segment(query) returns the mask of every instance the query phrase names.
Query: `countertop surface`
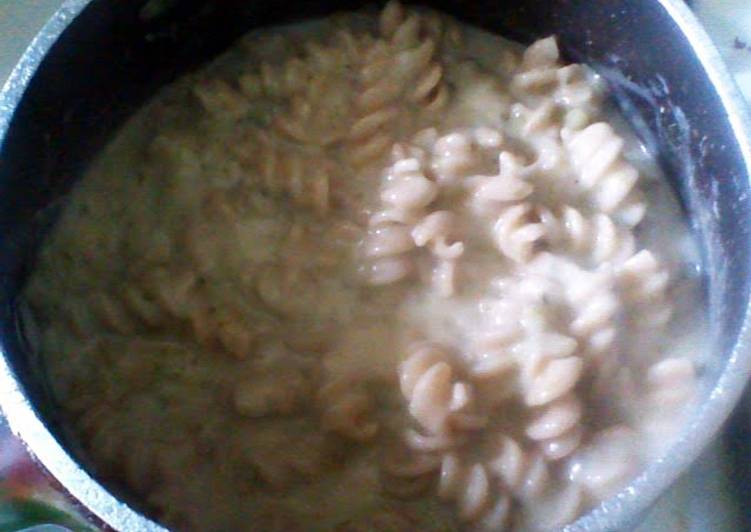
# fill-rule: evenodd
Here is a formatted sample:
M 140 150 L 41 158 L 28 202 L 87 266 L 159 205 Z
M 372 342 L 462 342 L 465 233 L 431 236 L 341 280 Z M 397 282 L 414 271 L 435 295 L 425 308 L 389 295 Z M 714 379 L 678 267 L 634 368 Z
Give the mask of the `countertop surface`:
M 740 523 L 741 516 L 749 512 L 748 494 L 739 495 L 737 482 L 731 481 L 731 465 L 724 438 L 716 442 L 695 465 L 656 505 L 639 528 L 638 532 L 731 532 L 748 529 L 749 523 Z M 720 50 L 743 91 L 751 102 L 751 0 L 703 0 L 694 2 L 694 8 Z M 0 84 L 4 83 L 13 66 L 38 31 L 63 0 L 0 0 Z M 8 459 L 0 441 L 0 475 Z

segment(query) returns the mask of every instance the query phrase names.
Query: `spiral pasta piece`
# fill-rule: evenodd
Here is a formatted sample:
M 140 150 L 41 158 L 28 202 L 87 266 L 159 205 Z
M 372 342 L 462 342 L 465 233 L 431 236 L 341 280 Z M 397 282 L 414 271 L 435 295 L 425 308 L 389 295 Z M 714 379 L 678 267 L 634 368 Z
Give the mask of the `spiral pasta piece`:
M 449 432 L 438 434 L 430 434 L 423 431 L 412 429 L 408 429 L 404 435 L 404 442 L 406 446 L 415 451 L 427 453 L 442 452 L 450 451 L 459 447 L 467 441 L 466 434 L 455 432 Z
M 586 348 L 590 353 L 597 354 L 607 352 L 613 345 L 616 335 L 616 329 L 614 319 L 620 305 L 614 291 L 612 275 L 605 271 L 588 272 L 574 268 L 570 268 L 567 274 L 569 278 L 569 283 L 566 289 L 566 296 L 575 314 L 570 326 L 572 333 L 581 340 Z
M 265 62 L 261 64 L 259 71 L 257 75 L 248 74 L 240 80 L 240 84 L 245 94 L 257 94 L 261 92 L 266 96 L 274 98 L 285 98 L 303 90 L 312 73 L 302 58 L 292 57 L 281 65 L 275 66 Z
M 529 86 L 543 82 L 549 82 L 553 80 L 553 76 L 547 71 L 552 67 L 557 66 L 559 59 L 559 51 L 555 37 L 550 36 L 536 41 L 524 50 L 519 68 L 519 72 L 530 75 L 524 76 L 517 82 L 523 86 Z
M 546 491 L 550 484 L 550 473 L 548 465 L 540 453 L 528 453 L 523 450 L 519 443 L 512 438 L 501 434 L 496 441 L 494 451 L 488 460 L 488 468 L 500 481 L 505 488 L 517 499 L 523 503 L 536 500 Z
M 276 117 L 274 124 L 278 131 L 283 135 L 295 142 L 323 147 L 329 146 L 343 139 L 347 133 L 346 121 L 336 119 L 347 108 L 349 99 L 348 88 L 341 80 L 331 79 L 326 73 L 313 78 L 307 83 L 303 92 L 291 98 L 290 103 L 287 110 Z
M 538 444 L 542 454 L 549 460 L 556 460 L 566 457 L 574 451 L 580 442 L 582 433 L 579 422 L 583 409 L 574 391 L 584 370 L 584 360 L 577 354 L 578 344 L 573 338 L 551 331 L 543 310 L 528 302 L 521 319 L 526 329 L 525 338 L 513 346 L 513 352 L 520 371 L 520 386 L 524 402 L 530 409 L 532 418 L 526 428 L 526 436 Z M 524 314 L 531 314 L 531 319 Z
M 464 244 L 459 241 L 453 241 L 453 234 L 456 230 L 457 225 L 456 216 L 449 211 L 436 211 L 427 215 L 414 226 L 411 232 L 414 243 L 419 247 L 429 247 L 432 254 L 437 260 L 432 272 L 432 282 L 439 294 L 444 297 L 453 296 L 456 290 L 456 283 L 457 263 L 464 251 Z
M 122 301 L 112 295 L 103 291 L 92 295 L 90 307 L 93 313 L 105 328 L 111 330 L 117 334 L 126 335 L 133 334 L 136 328 L 138 321 L 138 317 L 133 315 Z
M 589 442 L 578 451 L 571 461 L 570 477 L 573 482 L 581 487 L 592 496 L 604 499 L 616 493 L 633 474 L 638 463 L 636 440 L 637 434 L 631 429 L 622 425 L 617 425 L 595 433 Z
M 447 354 L 441 349 L 436 346 L 421 346 L 415 350 L 400 366 L 399 370 L 401 390 L 408 402 L 408 410 L 421 426 L 431 433 L 439 433 L 447 430 L 453 387 L 453 370 L 446 360 Z
M 429 247 L 434 254 L 440 258 L 449 260 L 458 258 L 464 252 L 464 246 L 462 242 L 454 241 L 454 234 L 456 233 L 458 222 L 456 215 L 450 211 L 440 210 L 431 213 L 424 217 L 412 228 L 411 233 L 412 238 L 415 244 L 420 247 Z
M 483 334 L 475 343 L 471 359 L 469 371 L 474 378 L 479 380 L 490 379 L 506 375 L 517 366 L 517 360 L 513 353 L 523 335 L 523 330 L 516 321 L 509 320 L 504 327 L 499 327 L 491 332 Z
M 554 175 L 559 172 L 562 163 L 565 159 L 565 151 L 560 136 L 560 127 L 557 107 L 551 101 L 544 101 L 535 107 L 520 103 L 514 104 L 511 108 L 511 115 L 515 130 L 530 146 L 535 155 L 535 158 L 529 169 L 545 174 L 549 173 Z
M 577 111 L 582 114 L 577 125 L 582 128 L 589 116 L 595 113 L 599 107 L 599 92 L 596 80 L 592 75 L 588 75 L 587 68 L 580 64 L 562 65 L 556 39 L 552 36 L 537 41 L 525 50 L 520 64 L 511 82 L 512 89 L 522 100 L 531 96 L 549 98 L 551 102 L 566 109 Z
M 389 2 L 380 15 L 380 33 L 382 38 L 372 43 L 364 53 L 359 72 L 360 93 L 355 100 L 356 117 L 348 135 L 350 164 L 357 170 L 383 159 L 393 144 L 394 130 L 401 110 L 405 104 L 413 104 L 428 112 L 440 109 L 448 103 L 448 92 L 443 79 L 443 68 L 436 58 L 436 43 L 424 30 L 421 15 L 407 10 L 398 2 Z
M 472 184 L 471 201 L 475 209 L 481 213 L 496 210 L 501 206 L 522 201 L 530 196 L 533 191 L 533 187 L 526 179 L 528 169 L 523 165 L 521 159 L 509 152 L 502 151 L 499 156 L 499 170 L 497 175 L 485 176 L 476 176 L 469 178 Z
M 193 92 L 199 101 L 202 107 L 208 112 L 216 116 L 237 119 L 246 114 L 250 108 L 250 102 L 241 91 L 237 89 L 224 80 L 216 79 L 211 80 L 203 80 L 192 88 Z
M 427 206 L 431 204 L 438 194 L 438 188 L 436 184 L 427 178 L 423 170 L 422 165 L 418 159 L 411 158 L 398 161 L 389 169 L 386 178 L 386 185 L 381 192 L 381 200 L 390 208 L 401 211 L 421 213 Z
M 601 99 L 598 81 L 592 75 L 584 65 L 578 64 L 573 64 L 560 67 L 556 73 L 558 85 L 554 95 L 555 102 L 569 110 L 564 119 L 564 127 L 573 130 L 581 129 L 587 125 L 591 116 L 595 115 L 599 108 Z
M 504 528 L 510 512 L 511 502 L 507 494 L 495 490 L 489 470 L 483 463 L 476 463 L 468 465 L 462 463 L 455 454 L 449 453 L 442 456 L 438 494 L 442 499 L 455 501 L 458 509 L 459 518 L 464 521 L 476 522 L 485 528 L 498 530 Z
M 522 203 L 505 208 L 497 219 L 493 228 L 493 233 L 497 247 L 502 254 L 517 263 L 526 263 L 532 258 L 536 243 L 545 235 L 545 229 L 543 225 L 534 221 L 532 217 L 533 209 L 531 204 Z
M 421 29 L 436 41 L 440 41 L 443 47 L 454 47 L 459 45 L 462 38 L 461 31 L 454 21 L 444 15 L 430 11 L 420 13 L 420 19 Z M 379 27 L 381 35 L 387 38 L 394 38 L 400 30 L 405 33 L 414 33 L 415 27 L 413 22 L 405 28 L 403 24 L 407 16 L 404 6 L 398 1 L 390 0 L 381 12 L 379 19 Z M 396 40 L 404 40 L 403 36 Z
M 123 288 L 109 292 L 98 292 L 90 296 L 90 308 L 93 315 L 104 327 L 119 334 L 127 335 L 132 334 L 135 327 L 157 327 L 169 321 L 189 321 L 199 304 L 199 295 L 197 289 L 198 274 L 191 265 L 180 271 L 168 272 L 160 268 L 134 275 L 132 284 L 128 284 Z M 69 319 L 76 320 L 76 314 L 74 310 Z M 186 246 L 191 247 L 190 238 Z
M 276 196 L 289 198 L 297 206 L 312 210 L 321 215 L 325 214 L 331 208 L 330 184 L 334 171 L 330 164 L 317 155 L 287 146 L 273 135 L 256 129 L 239 143 L 233 150 L 243 166 L 250 168 L 250 183 L 265 193 Z
M 551 342 L 544 347 L 545 351 L 536 353 L 538 360 L 533 359 L 524 366 L 523 370 L 526 404 L 533 407 L 543 405 L 558 399 L 572 390 L 577 383 L 583 371 L 583 362 L 581 358 L 573 355 L 577 344 L 572 338 L 555 334 L 546 334 L 538 343 Z
M 454 430 L 476 429 L 486 424 L 486 418 L 474 412 L 473 389 L 468 383 L 459 380 L 447 350 L 436 344 L 419 344 L 410 348 L 410 354 L 399 367 L 400 384 L 402 393 L 407 400 L 409 413 L 425 432 L 432 435 L 450 433 Z
M 670 357 L 651 364 L 647 368 L 641 403 L 643 409 L 646 414 L 638 419 L 638 423 L 656 436 L 653 446 L 656 451 L 664 451 L 671 442 L 669 438 L 660 438 L 662 434 L 669 435 L 679 431 L 686 418 L 686 413 L 690 411 L 690 406 L 697 400 L 697 371 L 693 361 L 685 357 Z
M 372 420 L 371 415 L 373 407 L 371 398 L 362 385 L 355 385 L 347 379 L 339 379 L 327 383 L 318 391 L 318 398 L 322 409 L 321 422 L 324 429 L 338 434 L 346 438 L 361 442 L 372 440 L 378 432 L 378 423 Z
M 549 244 L 577 254 L 588 256 L 593 265 L 600 265 L 606 262 L 617 265 L 623 263 L 633 255 L 635 250 L 635 243 L 633 235 L 630 231 L 614 223 L 610 217 L 602 213 L 598 213 L 590 217 L 585 217 L 580 211 L 569 206 L 564 206 L 558 216 L 545 208 L 538 208 L 538 215 L 545 230 L 544 241 Z
M 588 272 L 572 262 L 542 251 L 530 265 L 531 269 L 549 284 L 538 297 L 543 297 L 558 315 L 557 320 L 561 320 L 561 312 L 566 317 L 558 323 L 566 327 L 570 342 L 575 340 L 576 352 L 572 349 L 566 356 L 574 356 L 581 358 L 581 363 L 571 360 L 563 366 L 579 375 L 585 372 L 594 379 L 593 386 L 603 393 L 613 385 L 613 380 L 621 367 L 621 352 L 617 343 L 617 334 L 622 325 L 620 321 L 621 302 L 617 295 L 613 270 L 606 268 Z M 541 365 L 531 367 L 527 375 L 535 375 L 545 367 Z M 556 380 L 552 372 L 549 376 L 551 384 Z
M 122 297 L 123 305 L 127 311 L 131 313 L 136 319 L 149 326 L 156 326 L 162 323 L 166 318 L 164 308 L 161 307 L 148 296 L 144 288 L 134 285 L 130 285 L 122 291 Z
M 354 105 L 357 114 L 354 122 L 349 131 L 349 162 L 354 168 L 359 169 L 379 160 L 387 154 L 393 143 L 392 129 L 399 113 L 398 101 L 400 93 L 399 88 L 387 74 L 390 66 L 390 57 L 388 47 L 381 41 L 377 41 L 364 55 L 364 60 L 360 70 L 360 93 L 356 98 Z
M 421 13 L 422 24 L 424 32 L 437 43 L 439 51 L 444 58 L 451 55 L 449 54 L 463 44 L 464 37 L 462 30 L 454 18 L 429 10 Z
M 526 137 L 529 136 L 531 142 L 538 143 L 542 140 L 553 141 L 557 141 L 559 124 L 558 122 L 556 106 L 552 102 L 546 101 L 535 107 L 529 106 L 522 103 L 516 103 L 511 106 L 511 118 L 517 129 L 519 134 Z M 539 138 L 532 138 L 534 136 Z
M 421 225 L 417 231 L 417 239 L 413 236 L 414 226 L 419 221 L 438 194 L 438 187 L 424 175 L 421 162 L 413 157 L 396 161 L 385 174 L 385 185 L 381 192 L 381 200 L 384 208 L 370 216 L 370 227 L 363 244 L 363 252 L 367 262 L 367 278 L 369 283 L 377 285 L 390 284 L 401 280 L 412 274 L 415 268 L 415 263 L 412 251 L 427 244 L 429 240 L 435 242 L 433 249 L 445 253 L 447 261 L 453 255 L 461 254 L 462 249 L 461 245 L 452 249 L 435 232 L 447 224 L 447 220 L 441 225 L 439 218 Z
M 632 313 L 633 319 L 640 325 L 650 328 L 658 328 L 664 326 L 670 319 L 672 315 L 672 307 L 668 300 L 667 293 L 670 277 L 666 268 L 662 266 L 653 253 L 647 250 L 642 250 L 623 263 L 617 274 L 619 287 L 627 304 L 636 310 Z
M 453 132 L 434 139 L 431 148 L 431 170 L 439 184 L 450 184 L 455 183 L 461 178 L 465 176 L 467 171 L 476 163 L 476 152 L 471 138 L 468 134 L 461 132 Z
M 404 254 L 415 248 L 415 244 L 411 236 L 409 226 L 394 224 L 380 224 L 370 230 L 364 244 L 364 253 L 366 257 L 376 259 Z
M 245 321 L 237 310 L 229 308 L 224 308 L 217 312 L 210 312 L 205 300 L 192 307 L 186 319 L 193 335 L 200 345 L 209 348 L 219 348 L 239 359 L 245 359 L 251 350 L 253 343 L 261 328 L 260 324 L 252 324 Z
M 358 61 L 365 46 L 371 42 L 370 36 L 366 35 L 355 34 L 352 30 L 340 27 L 327 39 L 322 42 L 317 40 L 306 41 L 303 46 L 305 53 L 305 57 L 314 71 L 336 72 L 345 69 Z
M 400 160 L 409 159 L 417 159 L 423 168 L 429 168 L 429 158 L 428 153 L 438 137 L 437 131 L 433 128 L 429 128 L 418 131 L 409 142 L 399 142 L 394 144 L 391 151 L 391 160 L 392 164 Z
M 329 42 L 308 41 L 304 47 L 304 55 L 300 58 L 294 58 L 280 68 L 279 78 L 287 86 L 295 86 L 295 91 L 287 96 L 285 108 L 274 120 L 275 127 L 286 137 L 296 142 L 323 147 L 330 146 L 345 139 L 350 131 L 356 136 L 365 134 L 367 129 L 373 127 L 374 116 L 356 126 L 351 126 L 351 121 L 341 118 L 349 115 L 352 104 L 352 82 L 349 75 L 350 68 L 359 64 L 365 48 L 369 42 L 368 38 L 356 35 L 350 31 L 339 29 Z
M 254 350 L 253 371 L 248 377 L 238 380 L 233 391 L 233 405 L 236 412 L 240 415 L 251 418 L 260 418 L 272 416 L 284 416 L 299 413 L 314 394 L 310 374 L 310 363 L 298 355 L 289 351 L 280 341 L 261 341 Z
M 235 388 L 233 396 L 233 405 L 236 411 L 241 415 L 253 418 L 258 418 L 270 416 L 288 415 L 299 410 L 308 398 L 308 383 L 298 374 L 293 373 L 288 375 L 289 379 L 283 381 L 269 378 L 259 381 L 254 381 L 240 384 Z M 280 382 L 284 382 L 284 386 L 280 386 Z
M 395 67 L 397 71 L 401 71 L 409 76 L 409 85 L 405 87 L 407 101 L 418 105 L 428 111 L 438 111 L 446 105 L 449 97 L 447 88 L 443 80 L 443 67 L 436 59 L 437 46 L 435 33 L 439 28 L 433 18 L 427 19 L 422 15 L 406 10 L 399 2 L 390 1 L 382 12 L 380 20 L 381 34 L 398 54 Z
M 542 531 L 559 530 L 576 519 L 579 515 L 586 500 L 584 489 L 575 484 L 570 484 L 559 490 L 549 491 L 526 507 L 521 520 L 524 524 L 525 528 Z
M 582 404 L 572 391 L 557 399 L 542 406 L 533 409 L 533 416 L 525 430 L 527 437 L 539 444 L 542 453 L 548 460 L 557 460 L 565 457 L 574 452 L 581 442 L 582 430 L 580 423 L 582 415 Z M 572 371 L 568 367 L 566 371 Z
M 441 463 L 441 456 L 437 454 L 415 451 L 407 449 L 396 449 L 385 456 L 382 461 L 380 470 L 382 487 L 388 494 L 401 499 L 406 499 L 421 495 L 431 488 L 434 480 L 435 474 L 439 471 Z
M 593 204 L 605 213 L 613 217 L 616 221 L 629 227 L 634 227 L 642 220 L 646 207 L 641 191 L 635 188 L 639 177 L 637 170 L 626 161 L 623 155 L 624 140 L 616 134 L 611 126 L 604 122 L 598 122 L 571 134 L 564 140 L 573 166 L 579 177 L 580 186 L 589 192 Z
M 686 358 L 675 357 L 662 360 L 650 366 L 647 372 L 647 397 L 650 404 L 655 410 L 668 415 L 673 415 L 675 411 L 684 408 L 694 397 L 696 389 L 696 370 L 693 362 Z

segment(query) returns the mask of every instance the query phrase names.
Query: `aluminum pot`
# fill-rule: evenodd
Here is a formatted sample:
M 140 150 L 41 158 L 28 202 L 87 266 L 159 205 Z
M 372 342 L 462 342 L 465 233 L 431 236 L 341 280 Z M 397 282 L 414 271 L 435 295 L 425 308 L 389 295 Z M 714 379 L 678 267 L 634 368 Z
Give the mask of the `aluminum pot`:
M 84 460 L 65 436 L 37 364 L 20 332 L 14 303 L 40 240 L 70 186 L 120 123 L 161 86 L 219 53 L 243 32 L 255 27 L 325 14 L 357 4 L 340 0 L 303 0 L 280 3 L 273 0 L 172 0 L 163 1 L 67 0 L 34 40 L 0 94 L 0 404 L 13 429 L 52 476 L 88 511 L 97 524 L 123 531 L 163 530 L 139 510 L 143 506 L 115 487 L 103 485 L 88 473 Z M 428 3 L 472 23 L 521 41 L 556 33 L 568 58 L 592 65 L 608 81 L 616 100 L 649 148 L 655 152 L 681 199 L 701 248 L 711 334 L 709 363 L 702 373 L 702 401 L 686 430 L 663 458 L 649 465 L 626 489 L 604 502 L 567 528 L 579 531 L 623 530 L 635 525 L 643 513 L 697 457 L 722 426 L 740 396 L 751 371 L 749 312 L 751 252 L 751 137 L 744 106 L 715 48 L 682 0 L 631 0 L 627 2 L 592 0 L 474 0 L 439 0 Z

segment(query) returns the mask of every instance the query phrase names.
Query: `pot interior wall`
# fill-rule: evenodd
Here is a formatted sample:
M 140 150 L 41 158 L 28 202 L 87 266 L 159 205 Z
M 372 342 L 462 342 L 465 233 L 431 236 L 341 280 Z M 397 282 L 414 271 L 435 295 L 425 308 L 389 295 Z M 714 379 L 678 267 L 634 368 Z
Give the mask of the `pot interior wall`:
M 162 85 L 220 52 L 242 33 L 254 27 L 321 15 L 358 5 L 344 0 L 280 2 L 272 0 L 179 0 L 164 2 L 168 10 L 146 21 L 138 15 L 145 1 L 94 0 L 63 34 L 34 75 L 14 115 L 0 152 L 0 292 L 4 306 L 0 318 L 2 346 L 18 377 L 47 425 L 59 433 L 53 405 L 48 399 L 14 320 L 14 299 L 33 260 L 35 246 L 54 217 L 67 190 L 121 122 Z M 480 1 L 439 0 L 429 4 L 503 35 L 525 41 L 556 33 L 567 57 L 593 65 L 609 81 L 617 100 L 649 146 L 660 154 L 661 162 L 680 195 L 703 247 L 710 297 L 710 309 L 716 342 L 706 381 L 711 388 L 735 346 L 747 303 L 749 288 L 751 194 L 743 160 L 720 101 L 684 36 L 656 0 L 636 0 L 618 3 L 580 0 Z

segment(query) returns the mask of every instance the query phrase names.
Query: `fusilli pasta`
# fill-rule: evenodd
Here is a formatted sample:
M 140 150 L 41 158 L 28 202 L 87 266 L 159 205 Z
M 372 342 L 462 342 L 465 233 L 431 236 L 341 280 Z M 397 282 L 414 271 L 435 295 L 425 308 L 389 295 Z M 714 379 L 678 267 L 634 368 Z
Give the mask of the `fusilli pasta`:
M 494 237 L 501 253 L 518 263 L 525 263 L 532 258 L 536 243 L 545 235 L 545 228 L 541 223 L 535 222 L 532 216 L 533 212 L 532 205 L 522 203 L 505 208 L 497 219 L 493 228 Z
M 399 370 L 401 390 L 408 402 L 408 411 L 421 427 L 431 434 L 441 434 L 457 429 L 470 429 L 481 427 L 485 422 L 484 417 L 473 412 L 473 391 L 470 385 L 459 380 L 455 370 L 450 363 L 449 353 L 439 346 L 428 344 L 413 346 L 409 356 L 401 365 Z
M 584 216 L 580 211 L 569 206 L 564 206 L 558 217 L 546 208 L 539 209 L 538 215 L 545 230 L 544 240 L 548 244 L 563 250 L 574 253 L 588 256 L 592 265 L 596 266 L 608 262 L 612 264 L 621 264 L 632 256 L 635 251 L 635 245 L 634 238 L 631 232 L 615 224 L 610 217 L 602 213 L 598 213 L 589 218 Z
M 355 102 L 357 117 L 349 133 L 350 145 L 349 162 L 356 168 L 360 168 L 384 156 L 392 146 L 394 138 L 391 129 L 399 113 L 398 101 L 400 88 L 387 74 L 390 66 L 388 46 L 381 40 L 374 42 L 365 54 L 360 73 L 361 90 Z
M 490 530 L 503 530 L 510 512 L 511 502 L 507 494 L 495 492 L 493 481 L 486 466 L 481 463 L 466 465 L 461 463 L 457 456 L 450 453 L 442 457 L 438 493 L 441 498 L 456 501 L 460 519 L 476 522 L 484 528 Z
M 571 158 L 572 164 L 579 177 L 579 185 L 590 193 L 594 205 L 621 223 L 631 227 L 636 225 L 642 220 L 646 208 L 642 193 L 635 187 L 639 177 L 637 170 L 623 158 L 623 140 L 616 134 L 611 126 L 604 122 L 598 122 L 571 134 L 564 141 Z
M 317 394 L 322 406 L 322 415 L 321 420 L 323 428 L 355 441 L 367 441 L 373 439 L 378 431 L 378 424 L 371 419 L 372 403 L 368 393 L 362 386 L 358 386 L 347 380 L 337 380 L 326 383 Z
M 287 196 L 298 206 L 311 209 L 320 214 L 324 214 L 330 209 L 330 187 L 333 171 L 329 164 L 313 153 L 309 154 L 302 151 L 284 147 L 283 143 L 272 135 L 262 132 L 256 132 L 237 147 L 238 155 L 252 164 L 255 179 L 254 184 L 263 191 L 272 194 Z
M 670 276 L 651 251 L 642 250 L 624 262 L 618 272 L 618 280 L 619 286 L 627 303 L 634 306 L 636 310 L 632 316 L 636 321 L 649 327 L 661 327 L 667 323 L 672 314 L 672 308 L 667 299 L 667 289 Z
M 443 67 L 435 58 L 436 47 L 435 34 L 439 28 L 434 19 L 428 19 L 414 12 L 410 13 L 398 2 L 391 0 L 383 10 L 380 20 L 381 35 L 388 41 L 393 50 L 397 52 L 397 58 L 394 67 L 396 72 L 405 76 L 404 85 L 408 102 L 414 103 L 431 112 L 438 111 L 448 103 L 448 91 L 443 80 Z

